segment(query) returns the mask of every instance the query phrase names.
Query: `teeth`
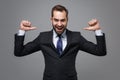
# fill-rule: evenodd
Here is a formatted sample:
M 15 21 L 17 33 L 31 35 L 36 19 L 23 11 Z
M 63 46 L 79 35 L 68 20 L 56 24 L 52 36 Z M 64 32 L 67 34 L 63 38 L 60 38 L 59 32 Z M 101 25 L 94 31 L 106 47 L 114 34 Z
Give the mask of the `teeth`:
M 63 28 L 59 28 L 57 29 L 61 29 Z

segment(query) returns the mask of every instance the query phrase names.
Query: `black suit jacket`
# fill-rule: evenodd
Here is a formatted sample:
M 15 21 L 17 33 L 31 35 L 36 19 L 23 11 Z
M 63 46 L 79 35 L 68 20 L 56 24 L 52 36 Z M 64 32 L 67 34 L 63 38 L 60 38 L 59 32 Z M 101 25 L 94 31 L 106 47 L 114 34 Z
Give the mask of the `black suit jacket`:
M 53 39 L 53 31 L 44 32 L 40 33 L 40 34 L 36 39 L 31 42 L 30 42 L 25 45 L 24 44 L 24 36 L 19 36 L 15 35 L 15 47 L 14 52 L 15 56 L 24 56 L 40 50 L 42 51 L 45 59 L 45 68 L 44 73 L 43 80 L 77 80 L 77 75 L 75 67 L 75 62 L 76 56 L 79 50 L 81 50 L 89 53 L 95 55 L 99 56 L 103 56 L 106 55 L 105 35 L 101 36 L 96 36 L 97 44 L 95 44 L 86 40 L 80 33 L 81 32 L 75 32 L 67 30 L 66 29 L 67 41 L 67 45 L 61 56 L 58 53 L 56 49 L 53 44 L 52 37 Z

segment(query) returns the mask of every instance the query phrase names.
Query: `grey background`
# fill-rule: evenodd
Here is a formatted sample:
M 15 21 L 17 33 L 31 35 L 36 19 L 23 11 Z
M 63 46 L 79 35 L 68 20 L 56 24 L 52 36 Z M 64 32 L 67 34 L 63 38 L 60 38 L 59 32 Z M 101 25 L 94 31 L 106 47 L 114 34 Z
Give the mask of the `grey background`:
M 102 27 L 103 32 L 107 33 L 106 34 L 107 52 L 108 52 L 107 56 L 101 57 L 94 56 L 84 52 L 79 51 L 76 61 L 76 67 L 78 75 L 78 79 L 81 80 L 119 80 L 120 78 L 120 64 L 119 60 L 120 60 L 119 56 L 120 56 L 119 52 L 120 46 L 120 38 L 119 34 L 120 26 L 120 15 L 119 17 L 120 11 L 120 0 L 0 0 L 0 80 L 42 80 L 42 76 L 44 68 L 44 60 L 43 55 L 39 52 L 23 57 L 16 57 L 13 55 L 14 47 L 14 34 L 18 32 L 20 22 L 25 19 L 26 20 L 30 20 L 34 26 L 37 26 L 37 30 L 27 32 L 25 42 L 26 43 L 32 40 L 38 36 L 39 32 L 49 30 L 53 27 L 51 27 L 50 19 L 51 9 L 54 5 L 59 4 L 61 4 L 67 7 L 69 11 L 69 19 L 68 28 L 72 30 L 79 31 L 83 34 L 84 37 L 93 42 L 95 42 L 95 39 L 94 32 L 86 31 L 81 28 L 83 28 L 87 26 L 87 22 L 93 18 L 97 18 L 100 22 Z

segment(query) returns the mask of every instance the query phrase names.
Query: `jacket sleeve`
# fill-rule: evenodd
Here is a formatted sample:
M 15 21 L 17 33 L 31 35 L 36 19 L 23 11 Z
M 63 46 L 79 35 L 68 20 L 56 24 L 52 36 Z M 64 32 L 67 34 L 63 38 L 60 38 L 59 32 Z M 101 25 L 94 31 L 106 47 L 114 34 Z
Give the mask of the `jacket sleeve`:
M 103 36 L 96 36 L 96 40 L 98 42 L 96 44 L 86 40 L 83 36 L 80 35 L 80 50 L 84 51 L 97 56 L 105 56 L 107 54 L 106 49 L 106 43 L 105 39 L 105 35 L 103 32 Z
M 39 36 L 34 40 L 24 45 L 24 40 L 25 36 L 18 36 L 16 33 L 15 35 L 14 48 L 14 55 L 18 57 L 19 57 L 23 56 L 28 55 L 39 50 L 40 50 L 40 45 L 39 41 L 40 37 Z

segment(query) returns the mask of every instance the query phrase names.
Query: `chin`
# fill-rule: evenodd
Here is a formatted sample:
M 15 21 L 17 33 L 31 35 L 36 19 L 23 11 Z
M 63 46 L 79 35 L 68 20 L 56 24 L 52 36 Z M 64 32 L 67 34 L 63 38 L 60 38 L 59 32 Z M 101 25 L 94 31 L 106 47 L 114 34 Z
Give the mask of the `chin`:
M 63 30 L 57 30 L 55 31 L 59 34 L 62 34 L 64 32 L 64 28 Z
M 57 31 L 56 30 L 57 34 L 62 34 L 63 32 L 64 31 L 60 32 L 62 31 Z
M 63 33 L 65 29 L 59 30 L 54 28 L 54 29 L 57 34 L 62 34 Z

